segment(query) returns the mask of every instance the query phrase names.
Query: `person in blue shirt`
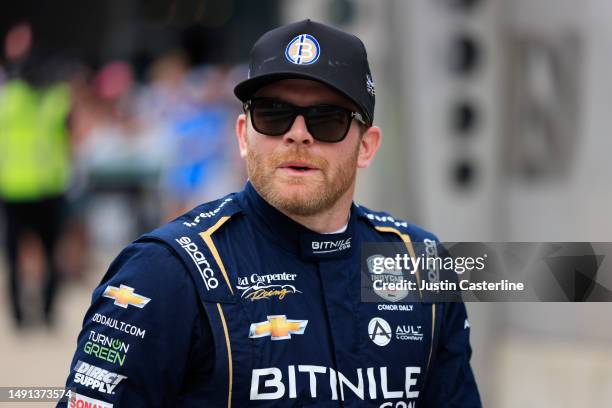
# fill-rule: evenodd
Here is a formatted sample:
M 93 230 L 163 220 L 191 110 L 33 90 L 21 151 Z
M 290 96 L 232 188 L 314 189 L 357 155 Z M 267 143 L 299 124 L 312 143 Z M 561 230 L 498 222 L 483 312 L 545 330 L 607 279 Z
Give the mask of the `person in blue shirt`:
M 246 111 L 237 118 L 236 131 L 241 155 L 246 161 L 249 179 L 244 190 L 200 206 L 132 243 L 117 257 L 94 292 L 70 368 L 67 386 L 75 389 L 69 406 L 130 407 L 275 407 L 291 406 L 404 408 L 411 407 L 481 407 L 480 398 L 470 364 L 469 326 L 463 302 L 400 301 L 400 292 L 376 291 L 374 301 L 362 301 L 363 264 L 360 253 L 365 243 L 397 243 L 413 254 L 418 243 L 436 247 L 438 238 L 427 231 L 385 213 L 370 210 L 353 202 L 357 169 L 369 166 L 381 142 L 381 130 L 373 124 L 375 89 L 363 44 L 357 37 L 307 19 L 269 31 L 256 42 L 251 53 L 249 77 L 234 88 Z

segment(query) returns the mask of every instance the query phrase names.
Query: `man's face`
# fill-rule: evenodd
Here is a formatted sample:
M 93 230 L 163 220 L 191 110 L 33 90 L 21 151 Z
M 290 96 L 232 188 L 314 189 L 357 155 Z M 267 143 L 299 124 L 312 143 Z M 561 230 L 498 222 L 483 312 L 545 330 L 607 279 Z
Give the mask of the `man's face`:
M 246 160 L 248 175 L 254 187 L 264 199 L 274 206 L 288 213 L 303 216 L 315 215 L 329 209 L 343 196 L 353 194 L 361 144 L 360 126 L 354 120 L 345 139 L 337 143 L 328 143 L 315 140 L 308 131 L 303 116 L 298 116 L 289 131 L 281 136 L 268 136 L 257 132 L 252 126 L 249 118 L 238 118 L 237 130 L 241 146 L 241 153 Z M 254 96 L 274 98 L 300 106 L 308 106 L 320 104 L 330 104 L 356 110 L 349 100 L 330 88 L 315 81 L 293 79 L 279 81 L 261 88 Z

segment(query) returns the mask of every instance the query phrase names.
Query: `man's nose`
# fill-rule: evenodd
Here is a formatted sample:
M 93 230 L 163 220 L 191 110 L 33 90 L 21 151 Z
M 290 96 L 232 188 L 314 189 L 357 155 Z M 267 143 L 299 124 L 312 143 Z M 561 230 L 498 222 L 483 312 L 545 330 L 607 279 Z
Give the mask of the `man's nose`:
M 312 136 L 307 129 L 304 117 L 302 115 L 298 115 L 294 121 L 292 126 L 283 136 L 283 142 L 289 144 L 295 143 L 305 145 L 311 145 L 314 141 Z

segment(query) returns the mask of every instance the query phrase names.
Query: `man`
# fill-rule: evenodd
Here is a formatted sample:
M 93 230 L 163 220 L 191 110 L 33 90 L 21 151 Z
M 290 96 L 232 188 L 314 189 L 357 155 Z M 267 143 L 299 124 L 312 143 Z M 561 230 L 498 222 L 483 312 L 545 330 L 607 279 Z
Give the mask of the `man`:
M 15 328 L 22 329 L 29 325 L 33 319 L 24 307 L 27 303 L 23 296 L 22 283 L 25 270 L 22 260 L 28 258 L 31 253 L 33 238 L 41 244 L 44 282 L 41 286 L 42 314 L 46 325 L 51 328 L 54 323 L 54 307 L 60 279 L 60 272 L 57 260 L 57 246 L 61 237 L 66 209 L 65 196 L 69 186 L 70 174 L 70 155 L 68 118 L 71 108 L 70 91 L 67 84 L 54 78 L 42 69 L 43 64 L 32 55 L 32 29 L 29 23 L 20 23 L 11 28 L 5 39 L 5 53 L 8 61 L 9 79 L 0 91 L 0 209 L 6 222 L 5 247 L 8 264 L 8 289 Z
M 480 407 L 480 400 L 469 363 L 470 351 L 465 306 L 461 303 L 436 304 L 414 302 L 402 308 L 383 307 L 391 303 L 382 297 L 376 302 L 360 301 L 360 249 L 364 242 L 413 242 L 436 239 L 432 234 L 382 213 L 376 213 L 352 203 L 357 168 L 368 167 L 380 145 L 381 131 L 373 125 L 374 89 L 363 44 L 357 37 L 308 20 L 271 30 L 256 41 L 251 54 L 249 78 L 234 88 L 246 111 L 237 118 L 236 129 L 241 156 L 246 160 L 249 180 L 244 190 L 197 208 L 130 245 L 116 258 L 94 295 L 81 332 L 67 385 L 76 388 L 77 399 L 100 406 L 143 407 L 343 406 L 348 407 Z M 416 342 L 396 339 L 390 329 L 402 325 L 417 328 Z

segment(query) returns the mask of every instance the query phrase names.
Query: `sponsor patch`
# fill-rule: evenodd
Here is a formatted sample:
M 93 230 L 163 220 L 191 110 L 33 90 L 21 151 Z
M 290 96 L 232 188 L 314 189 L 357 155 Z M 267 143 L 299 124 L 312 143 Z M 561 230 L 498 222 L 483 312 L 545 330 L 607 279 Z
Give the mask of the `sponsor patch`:
M 247 276 L 238 278 L 238 283 L 235 287 L 243 292 L 241 297 L 252 301 L 275 298 L 282 300 L 288 295 L 302 293 L 292 284 L 286 282 L 294 282 L 297 274 L 291 274 L 284 272 L 283 273 L 262 275 L 254 274 Z
M 146 334 L 146 330 L 125 322 L 119 320 L 114 318 L 111 318 L 99 313 L 95 313 L 91 320 L 93 322 L 101 324 L 114 329 L 131 335 L 137 337 L 144 338 Z
M 423 339 L 422 326 L 410 325 L 398 325 L 396 329 L 396 338 L 399 340 L 422 341 Z
M 437 262 L 433 262 L 433 264 L 430 268 L 430 265 L 424 266 L 427 270 L 427 275 L 429 282 L 436 283 L 441 282 L 439 266 Z M 427 258 L 435 259 L 439 257 L 436 241 L 429 239 L 424 239 L 425 250 L 425 254 Z
M 91 364 L 78 360 L 73 370 L 75 371 L 74 380 L 75 383 L 80 384 L 91 389 L 102 393 L 111 395 L 115 394 L 115 388 L 119 385 L 121 381 L 128 377 L 103 369 Z
M 331 241 L 312 241 L 311 246 L 313 254 L 324 254 L 336 252 L 345 250 L 351 248 L 351 241 L 352 237 Z
M 134 288 L 121 284 L 119 288 L 110 285 L 106 287 L 103 296 L 114 300 L 114 305 L 127 309 L 129 305 L 139 308 L 143 308 L 149 303 L 151 299 L 135 293 Z
M 291 334 L 303 334 L 307 326 L 308 320 L 295 320 L 287 319 L 285 315 L 273 315 L 267 317 L 267 321 L 251 324 L 249 332 L 249 338 L 257 338 L 270 336 L 272 340 L 282 340 L 291 339 Z
M 219 283 L 209 262 L 200 249 L 188 236 L 184 236 L 176 240 L 187 253 L 195 264 L 202 278 L 206 288 L 209 291 L 218 287 Z
M 85 344 L 83 350 L 85 353 L 96 357 L 104 361 L 123 366 L 125 359 L 130 347 L 130 345 L 122 340 L 98 333 L 92 330 L 89 334 L 88 340 Z
M 366 212 L 365 213 L 368 219 L 380 222 L 386 223 L 390 223 L 397 227 L 402 227 L 406 228 L 408 227 L 408 223 L 404 221 L 399 220 L 401 221 L 396 220 L 391 216 L 384 215 L 384 216 L 379 215 Z
M 227 198 L 222 202 L 221 202 L 219 206 L 213 210 L 207 212 L 203 212 L 199 214 L 190 222 L 183 222 L 183 226 L 184 225 L 191 228 L 198 225 L 202 219 L 211 218 L 215 217 L 224 206 L 228 203 L 232 201 L 232 198 Z
M 370 321 L 368 325 L 368 336 L 373 343 L 379 346 L 384 346 L 388 345 L 392 338 L 392 334 L 391 327 L 387 321 L 383 319 L 378 317 L 373 317 Z
M 112 408 L 113 404 L 85 396 L 78 393 L 70 393 L 69 406 L 71 408 Z
M 327 394 L 332 401 L 345 400 L 345 394 L 353 395 L 363 401 L 370 400 L 376 400 L 381 397 L 388 400 L 381 405 L 375 404 L 383 408 L 414 408 L 420 391 L 417 390 L 421 367 L 417 366 L 408 366 L 389 374 L 387 367 L 377 367 L 359 368 L 348 374 L 324 366 L 303 364 L 291 365 L 285 368 L 277 367 L 257 368 L 252 370 L 251 379 L 250 400 L 281 400 L 294 399 L 305 394 L 298 392 L 296 377 L 301 378 L 305 388 L 305 393 L 318 401 L 320 405 L 331 405 L 324 402 L 326 390 L 331 390 L 331 395 Z M 391 377 L 404 387 L 389 390 L 387 386 Z M 372 405 L 365 401 L 362 405 Z M 382 395 L 377 394 L 382 388 Z

